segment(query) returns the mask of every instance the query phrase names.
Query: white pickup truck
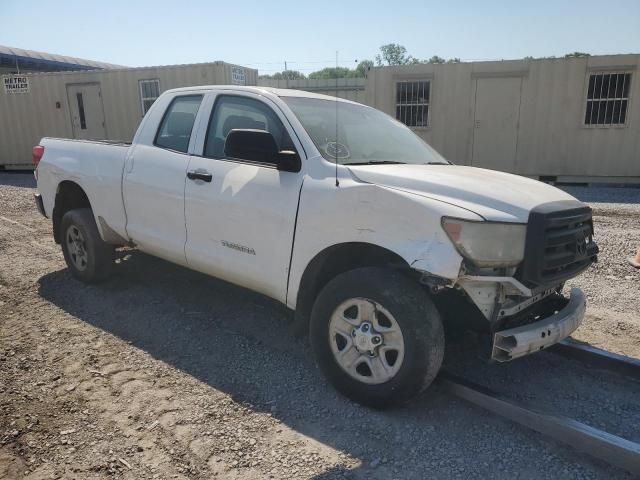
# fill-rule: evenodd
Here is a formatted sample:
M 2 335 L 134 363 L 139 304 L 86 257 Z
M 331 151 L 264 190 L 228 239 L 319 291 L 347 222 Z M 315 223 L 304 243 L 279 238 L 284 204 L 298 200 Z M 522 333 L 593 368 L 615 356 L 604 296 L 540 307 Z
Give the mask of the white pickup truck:
M 503 362 L 543 349 L 570 335 L 580 324 L 586 311 L 585 294 L 573 288 L 568 299 L 562 295 L 563 283 L 589 267 L 596 258 L 591 209 L 559 189 L 531 179 L 500 172 L 451 164 L 402 124 L 380 111 L 352 102 L 306 92 L 253 87 L 209 86 L 175 89 L 163 93 L 143 119 L 131 145 L 46 138 L 33 151 L 38 187 L 36 202 L 41 213 L 52 220 L 54 236 L 74 277 L 87 282 L 103 281 L 115 267 L 114 248 L 125 245 L 267 295 L 295 310 L 294 324 L 299 332 L 308 332 L 320 368 L 337 389 L 354 400 L 377 408 L 407 400 L 429 386 L 441 367 L 447 329 L 468 328 L 488 333 L 491 360 Z

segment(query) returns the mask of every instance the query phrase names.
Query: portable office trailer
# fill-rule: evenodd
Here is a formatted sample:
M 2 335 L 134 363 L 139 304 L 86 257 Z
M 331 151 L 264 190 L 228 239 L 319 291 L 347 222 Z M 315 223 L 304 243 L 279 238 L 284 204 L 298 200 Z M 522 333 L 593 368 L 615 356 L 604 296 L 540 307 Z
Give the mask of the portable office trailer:
M 460 63 L 454 64 L 418 65 L 374 68 L 368 73 L 365 102 L 403 121 L 441 153 L 455 163 L 507 171 L 537 178 L 544 177 L 570 182 L 610 181 L 624 183 L 640 183 L 640 55 L 610 55 L 570 58 Z
M 221 62 L 198 64 L 118 69 L 80 72 L 35 73 L 19 75 L 3 76 L 0 88 L 0 168 L 26 168 L 31 166 L 31 148 L 44 136 L 82 139 L 131 141 L 140 121 L 153 102 L 163 91 L 178 87 L 213 84 L 256 85 L 257 70 Z

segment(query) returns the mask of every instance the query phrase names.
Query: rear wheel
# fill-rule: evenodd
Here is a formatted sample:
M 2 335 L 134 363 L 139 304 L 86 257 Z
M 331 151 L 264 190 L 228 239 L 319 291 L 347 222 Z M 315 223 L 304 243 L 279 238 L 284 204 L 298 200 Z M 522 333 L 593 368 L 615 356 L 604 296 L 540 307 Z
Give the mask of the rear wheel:
M 112 271 L 114 260 L 114 247 L 104 242 L 100 236 L 91 209 L 85 208 L 68 211 L 61 220 L 62 244 L 63 254 L 68 267 L 74 277 L 88 283 L 94 283 L 106 279 Z
M 439 314 L 429 296 L 418 283 L 397 270 L 380 268 L 363 268 L 341 274 L 328 283 L 318 296 L 313 308 L 310 330 L 312 346 L 320 368 L 337 390 L 359 403 L 379 408 L 404 402 L 428 387 L 439 371 L 444 353 L 444 333 Z

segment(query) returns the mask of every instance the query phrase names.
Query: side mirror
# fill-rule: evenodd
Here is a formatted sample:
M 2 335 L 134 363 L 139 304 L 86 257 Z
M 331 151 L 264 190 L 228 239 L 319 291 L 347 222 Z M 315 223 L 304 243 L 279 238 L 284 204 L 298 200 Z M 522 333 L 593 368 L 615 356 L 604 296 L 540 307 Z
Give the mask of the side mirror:
M 225 155 L 231 158 L 239 159 L 263 163 L 272 163 L 277 162 L 278 152 L 278 147 L 272 134 L 264 130 L 250 129 L 232 129 L 227 135 L 224 148 Z
M 233 129 L 228 134 L 225 143 L 224 152 L 227 157 L 262 163 L 275 164 L 279 171 L 298 172 L 301 168 L 301 161 L 297 152 L 288 150 L 278 151 L 278 147 L 272 134 L 264 130 L 250 129 Z
M 277 169 L 281 171 L 294 172 L 299 172 L 301 168 L 301 161 L 299 156 L 297 152 L 289 150 L 283 150 L 278 153 Z

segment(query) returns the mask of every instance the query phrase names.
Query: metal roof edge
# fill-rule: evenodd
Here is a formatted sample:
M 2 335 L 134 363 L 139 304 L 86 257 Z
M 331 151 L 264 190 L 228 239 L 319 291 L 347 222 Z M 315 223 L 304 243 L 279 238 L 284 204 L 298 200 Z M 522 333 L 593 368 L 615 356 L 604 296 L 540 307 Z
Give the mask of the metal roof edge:
M 20 73 L 20 75 L 29 76 L 65 75 L 76 74 L 94 74 L 99 73 L 103 74 L 114 73 L 125 71 L 138 71 L 149 70 L 166 69 L 180 67 L 209 66 L 213 66 L 228 65 L 232 67 L 238 67 L 250 70 L 258 70 L 240 65 L 228 63 L 223 61 L 215 61 L 213 62 L 193 63 L 168 65 L 133 67 L 112 68 L 106 69 L 78 70 L 50 72 L 28 72 Z

